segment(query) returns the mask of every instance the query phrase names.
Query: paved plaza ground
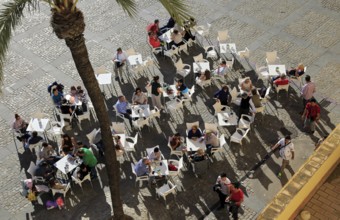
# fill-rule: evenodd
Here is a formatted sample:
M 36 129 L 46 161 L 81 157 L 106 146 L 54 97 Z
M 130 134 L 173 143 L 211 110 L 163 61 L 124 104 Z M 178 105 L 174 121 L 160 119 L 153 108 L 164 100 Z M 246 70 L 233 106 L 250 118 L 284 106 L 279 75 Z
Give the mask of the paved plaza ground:
M 170 195 L 165 206 L 163 199 L 156 199 L 155 188 L 149 188 L 146 184 L 141 187 L 136 187 L 129 160 L 121 164 L 121 195 L 126 213 L 136 219 L 228 219 L 227 210 L 216 211 L 218 198 L 211 189 L 219 173 L 226 172 L 232 181 L 241 180 L 246 197 L 239 219 L 254 219 L 258 214 L 288 180 L 292 174 L 288 172 L 279 180 L 276 175 L 282 160 L 275 154 L 250 177 L 245 174 L 266 154 L 279 137 L 290 134 L 296 147 L 296 159 L 291 163 L 295 173 L 313 151 L 315 141 L 332 130 L 340 122 L 340 76 L 340 0 L 188 0 L 192 13 L 200 25 L 208 23 L 212 24 L 208 40 L 204 40 L 204 45 L 217 44 L 216 38 L 218 30 L 229 29 L 230 41 L 236 43 L 238 51 L 248 47 L 251 52 L 249 65 L 246 61 L 236 62 L 234 70 L 228 74 L 228 86 L 236 86 L 237 79 L 243 75 L 256 79 L 252 66 L 265 64 L 265 51 L 277 50 L 281 61 L 288 68 L 296 65 L 301 62 L 307 66 L 307 72 L 318 87 L 316 97 L 321 103 L 321 121 L 314 136 L 303 132 L 300 113 L 302 103 L 298 88 L 293 83 L 288 96 L 282 92 L 279 97 L 273 91 L 265 113 L 257 115 L 252 128 L 242 146 L 235 144 L 229 145 L 229 137 L 235 131 L 235 127 L 220 128 L 220 133 L 225 134 L 228 144 L 224 146 L 225 152 L 216 156 L 207 173 L 197 179 L 189 168 L 185 168 L 181 177 L 175 180 L 179 190 L 175 198 Z M 41 2 L 40 11 L 33 14 L 26 12 L 22 23 L 15 32 L 10 47 L 4 72 L 3 92 L 0 96 L 0 167 L 0 219 L 107 219 L 111 215 L 110 196 L 105 168 L 101 158 L 98 167 L 100 179 L 93 181 L 93 190 L 89 183 L 84 185 L 84 194 L 78 186 L 74 186 L 66 198 L 66 210 L 48 210 L 41 205 L 33 205 L 20 195 L 20 180 L 30 176 L 26 171 L 30 163 L 34 159 L 30 152 L 25 152 L 20 144 L 14 141 L 10 128 L 16 112 L 28 120 L 38 110 L 52 115 L 52 108 L 47 91 L 47 85 L 56 80 L 64 84 L 67 92 L 71 85 L 82 85 L 70 53 L 64 42 L 60 40 L 53 34 L 49 23 L 50 13 L 48 6 Z M 132 47 L 144 57 L 151 56 L 150 49 L 146 42 L 146 34 L 145 27 L 157 17 L 163 25 L 170 16 L 156 0 L 136 0 L 139 10 L 138 16 L 134 19 L 129 18 L 115 2 L 107 0 L 95 1 L 83 0 L 78 2 L 78 6 L 84 13 L 86 24 L 85 36 L 90 57 L 93 67 L 104 66 L 108 69 L 112 69 L 111 60 L 117 47 L 127 49 Z M 144 128 L 137 145 L 137 152 L 131 156 L 131 161 L 138 161 L 144 154 L 145 148 L 159 145 L 164 154 L 168 159 L 167 137 L 177 131 L 185 134 L 185 122 L 199 121 L 202 129 L 204 122 L 213 122 L 214 118 L 212 94 L 222 85 L 218 83 L 203 90 L 199 88 L 194 96 L 192 104 L 186 103 L 184 109 L 171 115 L 163 113 L 161 119 L 150 129 Z M 132 84 L 120 84 L 114 80 L 111 89 L 105 89 L 105 97 L 112 121 L 116 120 L 111 106 L 117 101 L 117 95 L 125 94 L 130 101 L 133 89 L 139 86 L 143 88 L 153 75 L 160 73 L 166 83 L 172 84 L 175 76 L 175 67 L 168 58 L 157 57 L 160 69 L 154 69 L 142 77 L 135 75 Z M 80 134 L 76 138 L 88 143 L 86 136 L 98 123 L 93 120 L 91 126 L 86 120 L 82 124 L 83 129 L 74 128 Z M 192 65 L 194 56 L 202 52 L 202 47 L 197 45 L 189 49 L 189 55 L 182 54 L 183 62 Z M 193 80 L 188 79 L 187 83 L 190 87 L 194 84 Z M 73 134 L 69 127 L 64 131 L 69 134 Z M 212 66 L 216 67 L 217 63 L 210 60 Z M 256 85 L 261 86 L 263 82 L 259 81 Z

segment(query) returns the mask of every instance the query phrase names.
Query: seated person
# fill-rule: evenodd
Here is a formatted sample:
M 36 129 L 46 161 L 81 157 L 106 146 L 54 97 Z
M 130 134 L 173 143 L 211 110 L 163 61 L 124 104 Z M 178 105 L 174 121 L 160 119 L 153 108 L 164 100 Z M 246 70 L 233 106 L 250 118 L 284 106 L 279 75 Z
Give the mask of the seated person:
M 33 131 L 31 137 L 29 137 L 26 143 L 25 147 L 28 148 L 29 148 L 29 145 L 33 145 L 38 143 L 44 139 L 40 136 L 37 135 L 39 134 L 35 131 Z
M 21 118 L 18 114 L 15 114 L 15 119 L 12 124 L 12 129 L 21 134 L 21 135 L 16 138 L 21 142 L 25 143 L 25 142 L 29 137 L 29 136 L 26 131 L 28 125 L 25 121 L 25 120 Z
M 73 137 L 71 138 L 66 134 L 65 134 L 62 136 L 61 151 L 60 153 L 66 155 L 70 153 L 73 153 L 74 147 L 76 144 L 76 142 L 74 138 Z
M 159 148 L 157 147 L 155 147 L 152 153 L 148 156 L 149 160 L 155 161 L 153 160 L 159 160 L 157 161 L 161 160 L 162 153 L 161 152 Z
M 225 105 L 229 106 L 229 105 L 231 101 L 231 97 L 232 99 L 230 92 L 229 94 L 229 89 L 227 85 L 223 85 L 221 90 L 218 91 L 214 94 L 214 98 L 217 98 L 218 100 L 221 104 L 221 105 Z
M 276 86 L 282 85 L 286 85 L 289 84 L 289 80 L 286 78 L 286 74 L 282 73 L 284 74 L 281 74 L 281 76 L 273 81 L 273 84 Z
M 90 168 L 83 163 L 75 169 L 72 175 L 77 179 L 82 180 L 83 180 L 86 175 L 88 175 L 89 171 L 90 173 Z
M 223 60 L 220 64 L 219 66 L 213 73 L 217 75 L 224 76 L 227 68 L 227 65 L 225 60 Z
M 147 32 L 150 32 L 156 35 L 157 37 L 157 35 L 159 36 L 161 34 L 159 30 L 159 21 L 160 20 L 156 19 L 155 18 L 154 23 L 148 25 L 147 28 Z
M 183 36 L 182 35 L 178 30 L 174 30 L 172 34 L 171 32 L 171 40 L 173 40 L 169 43 L 169 47 L 173 47 L 171 46 L 174 45 L 177 47 L 184 44 L 183 40 Z
M 151 171 L 151 165 L 150 167 L 151 161 L 149 159 L 145 158 L 142 159 L 141 158 L 135 166 L 134 165 L 134 170 L 137 176 L 141 176 L 148 175 Z
M 71 86 L 70 90 L 70 94 L 72 97 L 76 97 L 77 95 L 77 90 L 75 86 Z
M 178 171 L 178 167 L 175 165 L 174 165 L 172 161 L 169 161 L 168 163 L 168 167 L 169 171 Z
M 79 90 L 78 91 L 78 100 L 82 102 L 81 111 L 83 112 L 87 112 L 87 102 L 88 104 L 86 93 L 81 89 Z
M 183 79 L 181 79 L 177 81 L 176 90 L 177 88 L 177 96 L 180 97 L 188 98 L 189 96 L 189 90 L 187 86 L 183 83 Z
M 60 110 L 62 114 L 68 114 L 72 115 L 73 112 L 75 108 L 75 106 L 70 106 L 68 102 L 64 97 L 62 100 L 62 103 L 60 107 Z
M 182 140 L 181 134 L 177 133 L 175 134 L 170 138 L 170 143 L 169 141 L 170 147 L 174 150 L 185 150 L 185 146 Z
M 207 150 L 206 151 L 210 156 L 211 152 L 211 149 L 214 148 L 218 148 L 219 146 L 219 141 L 216 135 L 210 130 L 206 130 L 205 136 L 204 137 Z
M 205 71 L 201 73 L 199 77 L 196 78 L 196 83 L 201 83 L 199 82 L 205 81 L 211 79 L 211 72 L 209 70 L 205 70 Z
M 193 125 L 191 130 L 188 131 L 188 138 L 193 140 L 197 140 L 198 138 L 202 137 L 202 134 L 200 130 L 197 125 Z
M 251 81 L 249 77 L 247 77 L 243 79 L 239 86 L 240 86 L 241 90 L 248 92 L 248 93 L 252 90 L 253 86 Z
M 207 159 L 207 157 L 203 149 L 199 148 L 196 153 L 190 155 L 189 157 L 189 161 L 192 162 L 197 162 L 202 161 L 206 159 Z
M 47 182 L 52 179 L 54 178 L 55 170 L 56 172 L 55 168 L 46 161 L 44 160 L 42 160 L 42 161 L 38 163 L 35 171 L 34 172 L 34 176 L 43 177 L 46 181 Z
M 116 149 L 116 156 L 120 156 L 124 154 L 124 146 L 122 144 L 120 139 L 122 138 L 118 135 L 114 135 L 116 136 L 113 136 L 115 151 Z
M 53 101 L 55 105 L 59 107 L 60 106 L 62 102 L 63 95 L 60 91 L 59 92 L 57 88 L 54 88 L 52 92 L 53 93 L 52 96 Z
M 253 88 L 252 91 L 252 95 L 251 99 L 256 109 L 257 108 L 262 107 L 261 98 L 256 88 Z
M 300 62 L 296 68 L 293 68 L 288 71 L 288 69 L 286 72 L 288 76 L 293 77 L 298 77 L 304 74 L 304 68 L 305 68 L 303 64 L 301 63 Z
M 136 88 L 135 92 L 133 94 L 132 99 L 132 103 L 135 104 L 141 105 L 143 104 L 147 104 L 148 98 L 145 93 L 142 92 L 140 88 Z
M 42 143 L 42 148 L 39 155 L 40 159 L 49 160 L 50 157 L 53 156 L 54 152 L 55 154 L 53 147 L 47 143 L 45 142 Z
M 128 119 L 131 126 L 132 127 L 133 127 L 131 113 L 132 115 L 132 112 L 129 106 L 129 104 L 126 100 L 125 96 L 120 96 L 119 95 L 118 100 L 115 105 L 116 109 L 117 109 L 117 113 L 123 114 L 125 118 L 127 118 Z
M 158 39 L 157 35 L 153 34 L 155 33 L 149 32 L 148 35 L 148 41 L 149 43 L 153 48 L 157 48 L 162 46 L 162 42 Z

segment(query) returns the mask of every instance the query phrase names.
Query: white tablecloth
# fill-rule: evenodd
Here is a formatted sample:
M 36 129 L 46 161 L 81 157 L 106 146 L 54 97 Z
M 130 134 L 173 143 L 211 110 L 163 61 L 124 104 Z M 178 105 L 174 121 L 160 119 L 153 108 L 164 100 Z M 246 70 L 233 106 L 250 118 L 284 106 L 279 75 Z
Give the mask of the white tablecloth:
M 147 104 L 143 105 L 132 105 L 131 108 L 132 113 L 131 117 L 134 118 L 146 117 L 146 118 L 150 116 L 150 106 Z
M 208 62 L 195 62 L 194 61 L 193 66 L 194 73 L 198 72 L 202 72 L 206 70 L 210 70 L 210 63 Z
M 159 36 L 159 40 L 160 39 L 165 42 L 170 43 L 172 41 L 171 38 L 171 34 L 173 31 L 173 29 L 171 29 L 169 30 L 163 34 L 164 35 Z
M 130 55 L 128 58 L 129 64 L 132 66 L 136 65 L 140 65 L 144 62 L 142 60 L 142 56 L 141 54 L 137 54 L 135 55 Z
M 237 121 L 237 117 L 235 113 L 232 114 L 228 113 L 218 113 L 217 115 L 218 121 L 218 125 L 221 126 L 236 126 L 238 124 Z M 228 121 L 225 121 L 226 120 Z
M 71 105 L 81 106 L 82 104 L 82 103 L 78 98 L 78 96 L 75 96 L 74 99 L 74 103 L 71 103 Z M 69 101 L 70 101 L 72 96 L 69 94 L 68 93 L 65 97 L 66 100 Z
M 35 118 L 32 118 L 30 121 L 30 122 L 27 128 L 27 132 L 28 131 L 45 132 L 46 129 L 48 124 L 49 124 L 49 119 L 45 118 L 40 119 Z M 41 123 L 40 125 L 39 120 L 41 121 Z
M 112 73 L 108 72 L 108 73 L 97 74 L 96 77 L 99 85 L 104 85 L 111 84 L 111 81 Z
M 54 166 L 58 168 L 63 174 L 66 174 L 70 172 L 82 163 L 82 160 L 78 158 L 77 160 L 71 160 L 67 159 L 72 157 L 69 155 L 67 155 L 65 156 L 54 164 Z M 65 171 L 65 167 L 67 163 L 68 165 L 68 172 Z
M 151 173 L 148 175 L 153 176 L 160 176 L 160 175 L 164 176 L 169 175 L 169 172 L 167 160 L 163 160 L 159 161 L 155 161 L 151 163 Z M 159 164 L 162 163 L 162 165 Z
M 285 73 L 286 75 L 286 69 L 285 65 L 268 65 L 268 68 L 269 76 L 280 76 L 280 74 Z
M 169 95 L 166 91 L 164 87 L 163 90 L 163 95 L 164 99 L 166 97 L 172 98 L 171 99 L 175 97 L 177 93 L 176 85 L 171 85 L 169 86 L 173 91 L 173 93 Z
M 206 149 L 206 146 L 205 141 L 201 142 L 200 143 L 201 138 L 199 138 L 195 140 L 189 139 L 187 136 L 186 141 L 187 147 L 187 151 L 196 151 L 200 148 L 204 150 Z
M 233 53 L 237 53 L 236 46 L 236 44 L 234 43 L 223 43 L 219 45 L 220 47 L 220 53 L 226 53 L 230 52 Z

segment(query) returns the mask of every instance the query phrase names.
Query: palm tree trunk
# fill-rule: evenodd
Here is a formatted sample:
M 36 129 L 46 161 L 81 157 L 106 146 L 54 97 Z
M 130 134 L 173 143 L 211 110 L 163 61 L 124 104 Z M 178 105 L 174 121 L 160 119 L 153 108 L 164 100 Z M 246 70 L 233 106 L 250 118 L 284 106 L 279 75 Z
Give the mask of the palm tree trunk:
M 99 121 L 100 126 L 101 130 L 102 140 L 105 147 L 105 153 L 106 167 L 107 171 L 112 203 L 114 215 L 114 219 L 124 219 L 124 215 L 122 203 L 120 196 L 120 176 L 120 165 L 116 158 L 116 153 L 113 146 L 114 146 L 113 142 L 112 135 L 110 128 L 110 119 L 108 115 L 102 94 L 96 78 L 95 79 L 94 71 L 90 62 L 83 34 L 73 39 L 67 38 L 65 40 L 67 45 L 70 49 L 74 61 L 79 74 L 90 97 L 92 102 Z

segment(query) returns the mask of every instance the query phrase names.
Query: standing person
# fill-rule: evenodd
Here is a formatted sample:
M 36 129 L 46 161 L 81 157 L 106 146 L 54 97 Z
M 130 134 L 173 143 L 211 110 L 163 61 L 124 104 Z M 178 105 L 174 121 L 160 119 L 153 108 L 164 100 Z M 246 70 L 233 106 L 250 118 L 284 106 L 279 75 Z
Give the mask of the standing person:
M 153 81 L 151 84 L 151 88 L 152 100 L 153 106 L 155 106 L 159 109 L 164 109 L 163 105 L 162 107 L 161 99 L 162 93 L 163 91 L 160 83 L 159 82 L 159 76 L 154 76 Z
M 221 175 L 219 175 L 216 181 L 216 183 L 214 189 L 218 194 L 220 202 L 220 206 L 219 209 L 223 209 L 225 204 L 225 201 L 228 196 L 230 193 L 230 187 L 231 181 L 227 178 L 227 174 L 225 173 L 221 173 Z
M 229 106 L 231 101 L 231 96 L 229 92 L 229 89 L 227 85 L 223 85 L 221 90 L 218 91 L 214 94 L 214 98 L 216 98 L 220 101 L 221 105 L 225 105 Z
M 308 75 L 306 75 L 305 78 L 306 83 L 302 88 L 301 94 L 303 99 L 303 109 L 305 109 L 307 103 L 313 96 L 313 95 L 316 91 L 316 87 L 314 82 L 311 82 L 311 77 Z
M 249 115 L 250 111 L 251 108 L 252 112 L 256 112 L 256 108 L 255 108 L 254 104 L 251 99 L 245 91 L 241 96 L 242 97 L 241 100 L 239 110 L 239 116 L 238 114 L 239 119 L 237 120 L 240 120 L 242 114 L 244 114 Z
M 283 160 L 282 159 L 282 164 L 279 173 L 277 174 L 278 178 L 281 178 L 283 172 L 287 165 L 288 167 L 289 163 L 289 160 L 294 160 L 294 155 L 295 157 L 294 150 L 294 145 L 291 141 L 291 138 L 288 134 L 286 137 L 279 140 L 271 149 L 274 150 L 279 147 L 279 153 Z
M 240 188 L 240 183 L 238 182 L 234 183 L 233 183 L 230 188 L 230 196 L 226 199 L 230 201 L 229 213 L 231 213 L 234 220 L 237 220 L 238 218 L 238 210 L 244 200 L 244 194 L 242 190 Z
M 96 168 L 97 160 L 96 158 L 90 149 L 84 148 L 80 148 L 77 153 L 77 155 L 81 158 L 82 158 L 84 165 L 88 166 L 90 168 L 91 172 L 91 179 L 93 179 L 97 178 L 97 173 Z
M 306 129 L 309 124 L 310 126 L 310 131 L 312 135 L 315 131 L 315 127 L 318 122 L 320 118 L 320 108 L 318 104 L 316 103 L 316 99 L 311 97 L 310 102 L 307 103 L 304 111 L 302 116 L 302 120 L 304 120 L 304 129 Z
M 127 54 L 124 52 L 123 52 L 121 48 L 118 48 L 116 53 L 113 59 L 114 65 L 115 78 L 118 82 L 120 78 L 118 77 L 121 77 L 121 82 L 124 83 L 122 76 L 123 67 L 125 66 L 127 58 L 128 58 Z

